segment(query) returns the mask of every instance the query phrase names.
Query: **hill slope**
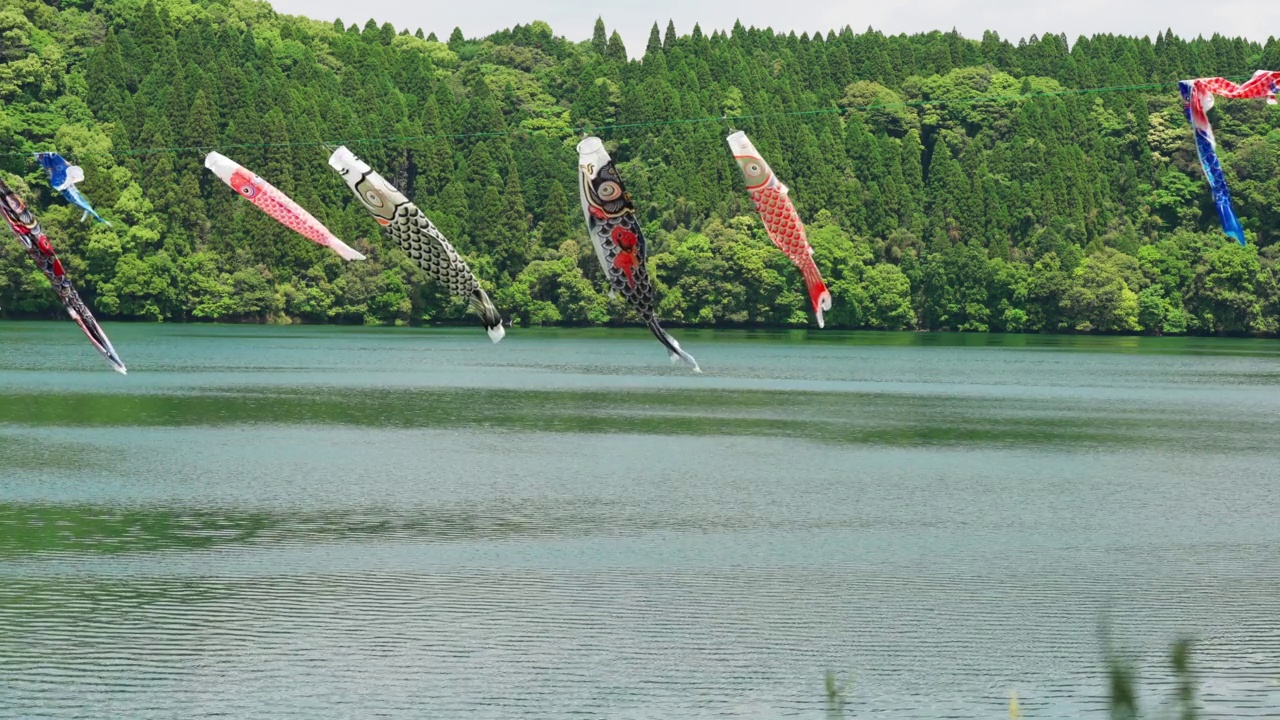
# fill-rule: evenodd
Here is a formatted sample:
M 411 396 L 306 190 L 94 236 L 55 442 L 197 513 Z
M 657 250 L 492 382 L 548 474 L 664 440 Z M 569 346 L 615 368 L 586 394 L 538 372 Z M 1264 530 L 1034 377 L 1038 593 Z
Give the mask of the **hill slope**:
M 1280 294 L 1273 242 L 1280 213 L 1280 112 L 1257 102 L 1220 103 L 1215 123 L 1251 247 L 1241 250 L 1220 234 L 1173 86 L 1083 94 L 1055 94 L 1066 89 L 1155 85 L 1202 75 L 1240 76 L 1280 64 L 1280 42 L 1100 36 L 1068 41 L 1052 34 L 1013 44 L 988 33 L 980 42 L 942 33 L 890 37 L 847 30 L 801 37 L 738 27 L 729 35 L 654 29 L 642 60 L 630 62 L 619 38 L 600 25 L 591 41 L 572 43 L 538 22 L 476 41 L 368 24 L 361 28 L 280 15 L 252 0 L 77 0 L 55 8 L 34 0 L 0 0 L 0 154 L 58 148 L 86 168 L 85 191 L 115 227 L 79 224 L 26 156 L 3 155 L 0 169 L 25 179 L 40 216 L 101 315 L 118 318 L 416 322 L 464 317 L 465 308 L 432 286 L 386 240 L 325 162 L 324 141 L 344 141 L 421 205 L 472 261 L 504 310 L 523 323 L 597 323 L 627 319 L 625 307 L 605 295 L 577 210 L 574 144 L 581 126 L 627 125 L 602 132 L 641 208 L 663 297 L 662 316 L 686 324 L 809 324 L 800 276 L 763 237 L 724 142 L 729 122 L 644 123 L 756 114 L 740 123 L 792 190 L 836 300 L 827 320 L 833 326 L 964 330 L 1275 333 L 1280 326 Z M 274 224 L 203 170 L 199 150 L 150 151 L 213 146 L 260 173 L 371 257 L 350 266 Z M 28 315 L 56 312 L 55 302 L 13 242 L 0 242 L 0 309 Z M 838 107 L 880 105 L 843 114 Z

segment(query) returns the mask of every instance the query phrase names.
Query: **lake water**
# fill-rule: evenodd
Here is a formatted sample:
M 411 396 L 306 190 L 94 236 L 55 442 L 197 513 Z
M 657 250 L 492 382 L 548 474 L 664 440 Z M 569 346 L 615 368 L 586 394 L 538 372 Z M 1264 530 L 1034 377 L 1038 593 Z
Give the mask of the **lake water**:
M 1173 695 L 1164 656 L 1177 637 L 1192 636 L 1202 702 L 1214 718 L 1280 714 L 1280 346 L 1274 341 L 789 332 L 674 332 L 706 370 L 700 377 L 668 364 L 663 349 L 641 330 L 519 331 L 494 347 L 480 330 L 108 325 L 131 375 L 114 375 L 71 323 L 0 323 L 0 717 L 169 718 L 179 717 L 828 718 L 822 675 L 828 668 L 848 683 L 847 718 L 1006 718 L 1009 691 L 1017 690 L 1025 718 L 1104 717 L 1102 628 L 1138 662 L 1147 706 Z

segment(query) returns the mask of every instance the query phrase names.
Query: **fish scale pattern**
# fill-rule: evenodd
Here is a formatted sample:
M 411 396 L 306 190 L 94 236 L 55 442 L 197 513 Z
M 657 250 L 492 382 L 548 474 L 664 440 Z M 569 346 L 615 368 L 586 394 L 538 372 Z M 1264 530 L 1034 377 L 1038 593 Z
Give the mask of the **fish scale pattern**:
M 591 218 L 596 221 L 589 226 L 595 241 L 604 252 L 606 275 L 610 288 L 622 296 L 646 323 L 654 320 L 656 313 L 655 290 L 647 271 L 647 254 L 645 240 L 630 206 L 625 214 L 616 218 Z M 618 227 L 636 240 L 632 249 L 623 248 L 616 240 Z M 623 265 L 618 258 L 632 254 L 636 259 L 633 265 Z
M 323 247 L 327 247 L 346 260 L 364 260 L 365 256 L 348 246 L 306 210 L 269 182 L 218 152 L 210 152 L 205 158 L 205 166 L 244 199 L 284 226 Z
M 751 192 L 750 196 L 771 240 L 800 270 L 808 288 L 816 312 L 819 308 L 820 297 L 827 291 L 819 270 L 812 258 L 813 251 L 807 240 L 806 231 L 790 199 L 777 188 L 768 186 Z
M 428 276 L 445 285 L 451 293 L 468 299 L 471 309 L 481 317 L 487 328 L 499 327 L 503 321 L 466 262 L 451 244 L 416 205 L 406 202 L 397 207 L 393 218 L 386 226 L 388 232 L 401 248 Z
M 1280 71 L 1258 71 L 1250 80 L 1242 84 L 1238 84 L 1225 78 L 1219 77 L 1203 78 L 1193 81 L 1212 94 L 1231 99 L 1249 99 L 1266 98 L 1270 104 L 1276 104 L 1276 95 L 1280 90 Z
M 407 202 L 397 208 L 393 219 L 387 227 L 388 232 L 410 258 L 429 276 L 446 285 L 452 293 L 466 297 L 480 287 L 466 262 L 419 208 Z
M 325 229 L 323 225 L 304 209 L 267 182 L 258 178 L 255 184 L 260 190 L 250 201 L 280 223 L 311 241 L 326 247 L 332 247 L 335 241 L 342 242 Z

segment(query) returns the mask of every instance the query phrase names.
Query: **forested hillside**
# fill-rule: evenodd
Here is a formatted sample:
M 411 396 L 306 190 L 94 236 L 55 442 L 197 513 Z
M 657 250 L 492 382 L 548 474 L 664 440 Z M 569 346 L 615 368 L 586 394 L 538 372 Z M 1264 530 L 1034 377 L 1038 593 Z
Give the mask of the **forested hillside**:
M 675 324 L 801 326 L 812 323 L 799 274 L 763 234 L 723 138 L 733 129 L 746 130 L 792 192 L 835 300 L 827 324 L 846 328 L 1274 334 L 1279 330 L 1280 110 L 1256 101 L 1222 101 L 1213 115 L 1224 162 L 1251 245 L 1241 248 L 1220 232 L 1173 81 L 1207 75 L 1246 77 L 1259 68 L 1280 68 L 1280 42 L 1212 39 L 1039 36 L 1012 43 L 988 32 L 980 41 L 949 33 L 890 36 L 842 29 L 800 36 L 738 26 L 728 34 L 656 25 L 638 60 L 600 23 L 590 40 L 571 42 L 540 22 L 474 40 L 457 30 L 332 23 L 281 15 L 253 0 L 0 0 L 0 170 L 30 200 L 88 299 L 102 317 L 122 319 L 412 323 L 462 319 L 466 307 L 427 281 L 387 239 L 326 162 L 325 142 L 344 142 L 418 203 L 468 257 L 502 309 L 519 324 L 628 322 L 625 304 L 607 295 L 577 207 L 575 144 L 587 126 L 606 139 L 643 216 L 664 319 Z M 203 169 L 201 148 L 215 147 L 282 189 L 371 259 L 350 265 L 274 223 Z M 61 306 L 15 242 L 0 241 L 0 314 L 56 317 Z M 83 190 L 114 226 L 87 224 L 54 193 L 28 153 L 55 148 L 86 169 Z

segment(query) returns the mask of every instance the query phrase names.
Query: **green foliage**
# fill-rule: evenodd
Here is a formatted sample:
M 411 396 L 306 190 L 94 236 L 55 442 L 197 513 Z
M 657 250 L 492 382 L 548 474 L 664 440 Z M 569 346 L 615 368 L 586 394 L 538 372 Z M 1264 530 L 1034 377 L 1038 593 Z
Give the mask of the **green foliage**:
M 1139 329 L 1139 305 L 1137 291 L 1142 275 L 1138 272 L 1136 259 L 1108 247 L 1101 253 L 1089 257 L 1075 270 L 1075 282 L 1061 302 L 1071 325 L 1079 331 L 1097 330 L 1108 332 L 1132 332 Z
M 724 145 L 722 125 L 649 122 L 734 115 L 791 189 L 834 302 L 826 317 L 829 327 L 958 331 L 1274 334 L 1280 333 L 1280 180 L 1280 111 L 1251 101 L 1222 102 L 1214 114 L 1222 156 L 1251 245 L 1243 250 L 1221 235 L 1176 93 L 1164 90 L 1071 94 L 1071 89 L 1152 84 L 1205 75 L 1246 76 L 1274 50 L 1241 39 L 1097 36 L 1070 44 L 1052 33 L 1013 44 L 990 32 L 972 42 L 953 32 L 887 36 L 878 32 L 796 35 L 742 27 L 709 36 L 653 26 L 641 58 L 632 60 L 619 35 L 597 20 L 591 40 L 570 43 L 541 21 L 471 40 L 455 29 L 440 43 L 435 34 L 276 15 L 265 3 L 126 0 L 66 3 L 0 0 L 0 167 L 31 202 L 87 298 L 104 317 L 176 321 L 406 323 L 463 321 L 467 305 L 434 285 L 392 245 L 327 164 L 319 143 L 342 139 L 423 208 L 466 256 L 503 311 L 522 325 L 633 322 L 625 302 L 609 297 L 578 210 L 573 126 L 599 126 L 640 208 L 664 320 L 703 325 L 812 326 L 812 309 L 799 273 L 765 236 Z M 203 151 L 149 152 L 153 147 L 218 148 L 279 186 L 371 259 L 348 265 L 275 223 L 202 170 Z M 12 242 L 0 243 L 0 314 L 42 316 L 59 312 L 44 281 Z M 114 226 L 83 225 L 24 154 L 55 147 L 86 169 L 84 191 Z
M 912 328 L 915 322 L 915 314 L 912 307 L 910 281 L 899 267 L 886 263 L 873 266 L 867 273 L 864 288 L 868 301 L 868 309 L 865 321 L 866 325 L 874 329 L 897 330 Z
M 908 107 L 900 94 L 875 82 L 864 80 L 859 80 L 847 86 L 841 100 L 841 106 L 847 108 L 858 108 L 859 114 L 865 114 L 869 123 L 879 131 L 897 136 L 905 135 L 908 130 L 920 128 L 920 120 L 914 108 Z
M 532 262 L 510 283 L 506 284 L 498 293 L 497 301 L 504 306 L 513 308 L 512 321 L 522 326 L 532 326 L 552 324 L 601 324 L 608 320 L 605 299 L 583 275 L 579 265 L 579 248 L 573 240 L 566 240 L 550 258 Z
M 827 704 L 827 717 L 837 719 L 844 717 L 844 710 L 847 699 L 847 686 L 839 682 L 834 672 L 827 670 L 824 676 L 824 686 Z
M 1108 693 L 1110 717 L 1114 720 L 1139 720 L 1145 717 L 1174 718 L 1181 720 L 1196 720 L 1199 716 L 1196 698 L 1196 682 L 1191 667 L 1192 642 L 1184 637 L 1174 643 L 1169 655 L 1170 667 L 1175 680 L 1175 694 L 1172 700 L 1172 707 L 1161 708 L 1161 712 L 1147 715 L 1140 710 L 1137 685 L 1138 681 L 1136 669 L 1132 661 L 1112 649 L 1108 641 L 1105 658 L 1108 678 Z

